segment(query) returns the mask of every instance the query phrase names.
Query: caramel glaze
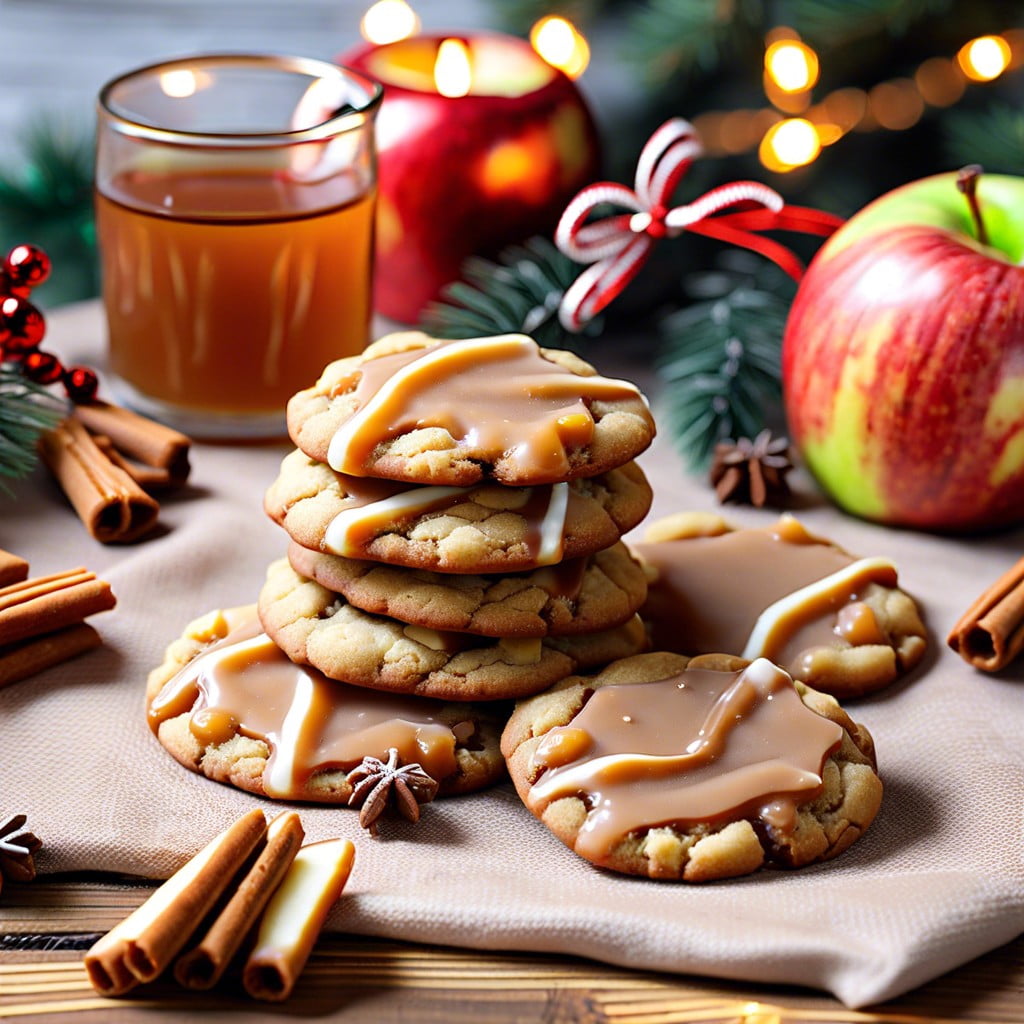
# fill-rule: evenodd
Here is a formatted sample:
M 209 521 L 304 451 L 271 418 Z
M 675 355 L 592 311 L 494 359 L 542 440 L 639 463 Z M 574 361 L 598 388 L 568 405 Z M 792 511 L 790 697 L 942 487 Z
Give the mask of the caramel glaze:
M 359 406 L 331 439 L 327 461 L 336 471 L 365 476 L 372 453 L 379 444 L 414 428 L 433 427 L 444 428 L 473 459 L 492 464 L 504 456 L 517 466 L 519 477 L 532 483 L 563 481 L 571 474 L 568 452 L 589 445 L 595 427 L 590 402 L 640 398 L 636 387 L 626 382 L 576 374 L 545 358 L 534 341 L 521 335 L 442 342 L 430 347 L 381 356 L 361 363 L 354 393 Z
M 806 655 L 817 647 L 888 643 L 870 607 L 862 599 L 869 585 L 895 586 L 897 574 L 891 564 L 879 559 L 857 560 L 833 545 L 810 536 L 796 520 L 785 518 L 766 528 L 738 530 L 717 535 L 634 545 L 636 552 L 657 572 L 641 614 L 650 627 L 653 648 L 685 654 L 716 653 L 770 657 L 800 679 Z M 772 629 L 762 630 L 764 641 L 751 650 L 747 645 L 762 614 L 779 600 L 838 573 L 835 583 L 822 582 L 816 591 L 779 619 Z
M 588 813 L 574 845 L 578 853 L 599 862 L 624 838 L 641 830 L 666 826 L 686 827 L 701 823 L 722 824 L 745 818 L 787 834 L 796 827 L 798 806 L 821 793 L 823 763 L 842 741 L 843 729 L 805 706 L 788 675 L 763 658 L 738 672 L 687 670 L 675 677 L 648 683 L 609 685 L 597 689 L 569 724 L 549 730 L 533 753 L 532 766 L 541 773 L 529 792 L 527 803 L 536 814 L 555 799 L 577 796 L 584 801 Z
M 330 680 L 312 667 L 294 665 L 262 631 L 255 612 L 233 625 L 225 638 L 206 649 L 168 681 L 152 701 L 147 715 L 154 733 L 164 721 L 191 712 L 189 728 L 202 746 L 223 744 L 237 734 L 264 741 L 271 751 L 262 777 L 266 795 L 281 799 L 310 799 L 305 785 L 314 774 L 329 769 L 351 770 L 368 755 L 386 760 L 388 748 L 397 748 L 402 763 L 419 762 L 432 777 L 440 781 L 456 772 L 455 742 L 467 740 L 476 728 L 468 720 L 451 727 L 438 720 L 436 701 L 381 693 Z

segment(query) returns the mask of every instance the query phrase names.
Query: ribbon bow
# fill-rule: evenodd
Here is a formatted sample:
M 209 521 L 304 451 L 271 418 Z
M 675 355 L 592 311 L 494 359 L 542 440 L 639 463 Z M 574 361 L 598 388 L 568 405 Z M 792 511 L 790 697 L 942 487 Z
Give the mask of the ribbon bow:
M 675 117 L 661 126 L 645 144 L 638 162 L 633 190 L 614 182 L 601 182 L 583 188 L 568 205 L 556 228 L 555 243 L 566 256 L 578 262 L 591 264 L 568 289 L 560 303 L 559 316 L 565 329 L 577 332 L 619 295 L 640 270 L 656 240 L 688 231 L 754 249 L 773 261 L 797 281 L 803 274 L 803 264 L 789 248 L 753 233 L 778 228 L 829 235 L 843 223 L 841 219 L 817 210 L 786 205 L 778 192 L 756 181 L 737 181 L 714 188 L 691 203 L 672 208 L 668 205 L 676 186 L 703 149 L 691 123 Z M 601 204 L 613 204 L 634 212 L 608 216 L 588 223 L 588 218 Z M 743 208 L 730 213 L 720 213 L 734 206 Z

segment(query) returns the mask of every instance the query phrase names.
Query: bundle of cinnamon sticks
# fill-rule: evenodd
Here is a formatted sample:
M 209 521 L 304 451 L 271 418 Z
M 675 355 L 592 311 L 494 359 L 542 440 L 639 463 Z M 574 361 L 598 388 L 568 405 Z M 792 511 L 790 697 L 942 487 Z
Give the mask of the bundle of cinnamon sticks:
M 256 999 L 279 1001 L 291 994 L 332 906 L 340 897 L 353 866 L 354 848 L 349 840 L 335 839 L 303 846 L 304 832 L 296 812 L 280 813 L 268 826 L 261 810 L 252 810 L 211 841 L 134 912 L 100 940 L 87 953 L 84 964 L 91 983 L 99 994 L 113 997 L 158 977 L 173 963 L 173 976 L 182 986 L 193 989 L 212 989 L 246 942 L 242 981 L 247 992 Z
M 0 551 L 0 688 L 25 678 L 99 646 L 102 641 L 96 630 L 84 621 L 89 616 L 113 608 L 116 600 L 109 584 L 83 567 L 29 579 L 29 562 L 6 551 Z
M 40 457 L 54 475 L 92 537 L 104 543 L 133 541 L 147 535 L 157 523 L 160 507 L 155 493 L 184 485 L 190 472 L 189 455 L 191 441 L 186 435 L 119 406 L 101 401 L 77 404 L 69 418 L 41 436 L 39 444 Z

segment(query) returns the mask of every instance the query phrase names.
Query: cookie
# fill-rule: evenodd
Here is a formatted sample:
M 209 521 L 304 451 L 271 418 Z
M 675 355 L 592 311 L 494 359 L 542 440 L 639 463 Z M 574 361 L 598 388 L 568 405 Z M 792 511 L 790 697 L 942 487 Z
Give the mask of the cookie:
M 466 486 L 490 479 L 512 486 L 531 486 L 600 474 L 630 461 L 650 444 L 655 430 L 647 403 L 634 385 L 600 376 L 593 367 L 569 352 L 543 349 L 525 335 L 511 335 L 461 340 L 440 340 L 412 331 L 385 336 L 359 355 L 329 363 L 315 385 L 293 396 L 286 411 L 289 433 L 296 445 L 314 459 L 344 473 L 426 484 Z
M 424 487 L 342 475 L 298 450 L 285 457 L 278 477 L 265 494 L 265 512 L 304 548 L 333 554 L 432 570 L 478 573 L 517 572 L 584 556 L 614 544 L 622 534 L 640 522 L 648 512 L 653 494 L 643 472 L 634 462 L 587 479 L 529 488 L 511 488 L 492 483 L 469 488 Z
M 181 637 L 168 647 L 163 663 L 151 672 L 146 686 L 148 722 L 163 746 L 184 766 L 209 778 L 264 797 L 344 805 L 352 791 L 345 775 L 368 755 L 386 760 L 388 748 L 396 748 L 402 763 L 419 762 L 438 783 L 440 797 L 481 789 L 505 776 L 498 741 L 503 720 L 488 708 L 377 693 L 330 680 L 313 668 L 296 666 L 262 633 L 254 605 L 213 612 L 189 624 Z
M 495 637 L 537 637 L 595 632 L 621 625 L 636 613 L 646 594 L 646 574 L 621 542 L 593 555 L 526 572 L 505 575 L 447 574 L 391 566 L 311 551 L 292 542 L 287 553 L 294 571 L 341 595 L 358 609 L 438 630 L 465 632 Z
M 515 787 L 526 807 L 572 850 L 595 865 L 625 874 L 698 883 L 747 874 L 764 866 L 797 867 L 835 857 L 857 839 L 873 821 L 883 797 L 870 734 L 850 719 L 834 699 L 805 686 L 765 659 L 748 662 L 723 655 L 683 656 L 657 651 L 616 662 L 594 676 L 573 676 L 517 706 L 502 735 L 502 746 Z
M 313 665 L 329 677 L 365 687 L 450 700 L 502 700 L 536 693 L 581 667 L 599 665 L 643 649 L 647 637 L 638 616 L 615 629 L 577 636 L 534 638 L 492 638 L 428 629 L 357 609 L 335 593 L 296 573 L 285 558 L 271 564 L 257 604 L 264 629 L 295 663 Z
M 855 558 L 830 541 L 812 535 L 789 514 L 764 528 L 733 530 L 719 517 L 704 513 L 684 513 L 650 524 L 647 542 L 632 547 L 649 569 L 649 593 L 641 614 L 651 630 L 653 648 L 689 655 L 724 652 L 748 658 L 764 656 L 784 667 L 794 677 L 836 697 L 851 698 L 878 690 L 913 668 L 924 654 L 927 633 L 913 599 L 899 588 L 896 567 L 886 558 Z

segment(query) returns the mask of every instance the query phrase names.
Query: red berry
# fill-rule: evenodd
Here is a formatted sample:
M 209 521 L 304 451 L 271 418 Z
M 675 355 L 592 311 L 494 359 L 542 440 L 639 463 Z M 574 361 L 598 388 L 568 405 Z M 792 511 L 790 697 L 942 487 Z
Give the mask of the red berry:
M 33 288 L 43 283 L 49 276 L 51 269 L 51 261 L 43 250 L 33 245 L 21 244 L 14 247 L 8 254 L 3 265 L 3 269 L 10 283 L 15 288 Z
M 40 384 L 47 385 L 54 383 L 62 378 L 64 374 L 64 368 L 59 359 L 50 353 L 38 351 L 34 351 L 27 354 L 22 361 L 23 373 L 30 379 Z
M 74 403 L 82 403 L 91 401 L 95 398 L 98 386 L 98 378 L 94 371 L 85 367 L 76 366 L 65 369 L 63 373 L 63 383 L 68 396 Z
M 24 297 L 16 295 L 8 295 L 0 300 L 0 338 L 8 350 L 30 350 L 38 347 L 45 334 L 45 320 L 42 314 Z

